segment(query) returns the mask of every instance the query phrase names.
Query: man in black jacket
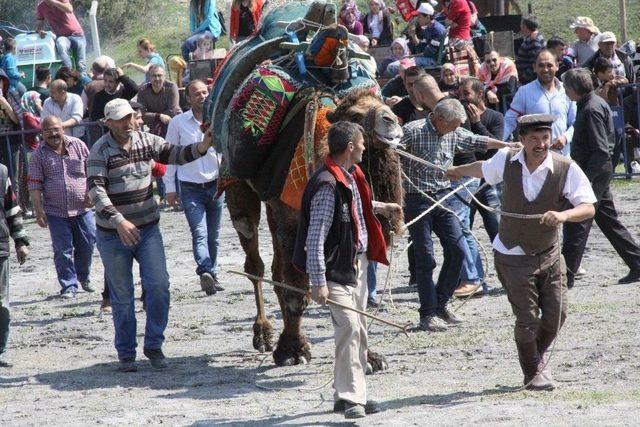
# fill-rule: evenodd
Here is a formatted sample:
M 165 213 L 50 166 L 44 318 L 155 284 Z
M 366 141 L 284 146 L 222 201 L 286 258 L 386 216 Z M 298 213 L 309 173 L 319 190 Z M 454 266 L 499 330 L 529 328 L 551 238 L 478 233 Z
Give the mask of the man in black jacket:
M 605 236 L 630 269 L 629 273 L 617 282 L 622 284 L 640 281 L 640 248 L 634 239 L 618 218 L 609 186 L 613 171 L 610 155 L 614 140 L 614 129 L 611 109 L 603 99 L 595 94 L 590 72 L 582 68 L 567 71 L 564 78 L 564 86 L 568 97 L 577 102 L 577 115 L 574 124 L 574 142 L 571 146 L 571 157 L 582 169 L 590 180 L 597 199 L 596 210 L 594 219 Z M 562 252 L 566 260 L 568 287 L 572 287 L 575 273 L 579 267 L 592 223 L 592 219 L 579 223 L 565 223 L 564 228 L 564 239 Z
M 595 60 L 599 57 L 603 57 L 609 59 L 614 65 L 614 72 L 616 76 L 626 77 L 630 83 L 635 83 L 635 76 L 632 59 L 623 51 L 615 48 L 617 41 L 615 34 L 611 32 L 605 32 L 599 35 L 598 44 L 599 48 L 590 59 L 589 59 L 581 66 L 592 71 Z
M 312 290 L 311 296 L 314 301 L 324 305 L 328 298 L 339 303 L 361 310 L 366 310 L 367 292 L 367 268 L 369 260 L 388 264 L 385 242 L 380 224 L 374 214 L 374 210 L 386 216 L 401 215 L 401 207 L 393 203 L 372 202 L 372 194 L 363 173 L 357 164 L 361 162 L 365 147 L 362 126 L 347 122 L 337 122 L 330 127 L 328 134 L 329 155 L 325 159 L 324 165 L 318 169 L 310 179 L 304 191 L 293 261 L 296 269 L 308 272 Z M 332 304 L 330 308 L 335 334 L 334 412 L 344 412 L 346 418 L 362 418 L 367 413 L 378 412 L 377 405 L 367 399 L 365 373 L 367 362 L 367 334 L 365 317 L 354 312 Z
M 96 93 L 93 102 L 92 108 L 89 112 L 91 121 L 96 121 L 104 118 L 104 108 L 107 103 L 112 100 L 118 98 L 130 100 L 138 93 L 138 86 L 130 77 L 126 76 L 120 68 L 107 68 L 104 73 L 104 89 Z

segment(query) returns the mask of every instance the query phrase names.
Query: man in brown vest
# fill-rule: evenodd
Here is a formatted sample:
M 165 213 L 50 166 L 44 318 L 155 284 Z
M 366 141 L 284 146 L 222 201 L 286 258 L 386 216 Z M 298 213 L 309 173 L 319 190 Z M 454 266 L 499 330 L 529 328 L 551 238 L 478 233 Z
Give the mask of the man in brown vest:
M 516 318 L 514 334 L 526 388 L 532 390 L 552 390 L 555 386 L 547 365 L 548 352 L 566 317 L 567 311 L 566 267 L 560 251 L 558 226 L 566 222 L 579 222 L 594 216 L 595 196 L 587 178 L 578 165 L 561 155 L 551 151 L 551 126 L 556 117 L 550 115 L 537 114 L 522 116 L 518 120 L 522 149 L 501 149 L 489 160 L 450 168 L 447 172 L 448 177 L 472 176 L 483 178 L 491 185 L 503 182 L 503 210 L 498 233 L 493 242 L 495 266 L 499 279 L 506 291 Z M 521 219 L 508 214 L 541 215 L 539 219 Z

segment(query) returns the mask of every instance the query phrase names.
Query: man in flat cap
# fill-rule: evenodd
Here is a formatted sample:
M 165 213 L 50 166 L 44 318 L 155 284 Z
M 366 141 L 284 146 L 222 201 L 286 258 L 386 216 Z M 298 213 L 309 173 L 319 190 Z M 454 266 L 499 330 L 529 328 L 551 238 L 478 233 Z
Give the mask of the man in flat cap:
M 551 127 L 555 117 L 551 115 L 534 114 L 522 116 L 518 120 L 521 149 L 501 149 L 491 159 L 448 169 L 447 175 L 450 179 L 468 176 L 483 177 L 490 186 L 503 182 L 503 210 L 498 233 L 493 242 L 495 266 L 498 277 L 506 291 L 516 318 L 514 334 L 525 385 L 528 390 L 551 390 L 555 388 L 547 362 L 547 353 L 567 316 L 567 291 L 565 262 L 560 252 L 558 227 L 565 222 L 578 222 L 593 217 L 595 197 L 588 179 L 577 164 L 565 157 L 549 150 L 552 144 Z M 541 215 L 534 219 L 523 219 L 508 214 Z M 565 210 L 570 203 L 573 207 Z
M 573 29 L 578 39 L 571 45 L 571 51 L 572 55 L 575 59 L 577 66 L 581 66 L 585 62 L 598 50 L 598 36 L 600 32 L 590 17 L 585 17 L 579 16 L 570 24 L 570 28 Z

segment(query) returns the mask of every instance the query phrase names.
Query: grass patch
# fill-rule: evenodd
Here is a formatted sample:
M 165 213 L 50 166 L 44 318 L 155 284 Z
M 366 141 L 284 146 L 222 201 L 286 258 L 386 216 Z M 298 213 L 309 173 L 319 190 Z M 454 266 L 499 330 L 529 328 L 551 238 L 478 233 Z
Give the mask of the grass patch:
M 527 391 L 520 393 L 509 393 L 500 397 L 503 398 L 521 400 L 523 397 L 527 399 L 534 399 L 541 402 L 556 402 L 560 401 L 577 404 L 578 409 L 585 409 L 593 406 L 606 405 L 621 402 L 640 402 L 640 390 L 621 391 L 607 390 L 571 390 L 561 389 L 553 392 L 531 392 Z

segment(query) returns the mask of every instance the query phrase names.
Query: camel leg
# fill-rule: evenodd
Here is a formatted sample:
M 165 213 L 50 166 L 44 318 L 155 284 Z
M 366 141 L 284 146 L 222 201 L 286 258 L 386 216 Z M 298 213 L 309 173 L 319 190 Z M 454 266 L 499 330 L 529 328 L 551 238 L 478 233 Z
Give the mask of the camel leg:
M 306 274 L 299 272 L 293 267 L 292 258 L 298 221 L 298 213 L 277 200 L 267 203 L 267 217 L 274 244 L 274 280 L 282 281 L 299 289 L 308 290 L 308 282 Z M 301 331 L 301 322 L 304 311 L 309 301 L 307 296 L 280 288 L 276 286 L 275 291 L 278 297 L 283 317 L 284 328 L 279 338 L 274 354 L 274 362 L 279 366 L 307 363 L 311 358 L 310 347 L 308 341 Z
M 240 181 L 230 185 L 225 192 L 227 206 L 233 225 L 236 230 L 245 255 L 244 272 L 263 278 L 264 272 L 264 264 L 259 252 L 259 237 L 258 230 L 260 219 L 261 203 L 257 195 L 245 182 Z M 262 282 L 257 280 L 251 280 L 254 288 L 257 313 L 253 327 L 254 334 L 253 341 L 253 347 L 260 352 L 272 351 L 273 333 L 272 327 L 266 316 L 263 295 Z

